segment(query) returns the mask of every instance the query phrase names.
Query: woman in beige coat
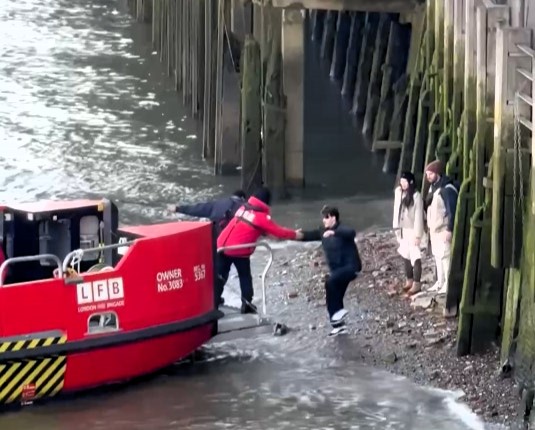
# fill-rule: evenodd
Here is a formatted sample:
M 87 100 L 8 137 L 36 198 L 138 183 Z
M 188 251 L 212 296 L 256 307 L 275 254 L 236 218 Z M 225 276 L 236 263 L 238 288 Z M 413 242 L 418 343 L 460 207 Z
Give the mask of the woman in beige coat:
M 414 175 L 410 172 L 403 172 L 401 175 L 399 185 L 395 190 L 395 195 L 393 217 L 393 225 L 399 245 L 398 252 L 403 259 L 405 270 L 406 282 L 403 289 L 409 297 L 421 291 L 421 278 L 422 270 L 420 246 L 424 235 L 424 215 L 423 200 L 421 195 L 416 189 L 416 184 Z

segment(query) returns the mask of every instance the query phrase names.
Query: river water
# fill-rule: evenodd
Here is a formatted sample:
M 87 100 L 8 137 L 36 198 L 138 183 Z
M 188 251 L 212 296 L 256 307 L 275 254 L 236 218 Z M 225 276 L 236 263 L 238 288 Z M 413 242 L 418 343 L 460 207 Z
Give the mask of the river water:
M 23 201 L 46 198 L 108 197 L 119 204 L 123 223 L 152 222 L 164 219 L 163 209 L 168 202 L 201 200 L 230 192 L 237 184 L 237 178 L 213 177 L 211 165 L 201 159 L 199 125 L 188 116 L 149 43 L 149 27 L 132 22 L 123 4 L 112 0 L 2 0 L 0 11 L 0 201 Z M 359 364 L 350 340 L 291 335 L 279 339 L 266 334 L 254 339 L 241 339 L 209 345 L 201 362 L 183 364 L 154 379 L 98 395 L 88 395 L 0 416 L 1 430 L 40 429 L 44 430 L 151 429 L 423 429 L 456 429 L 483 428 L 481 423 L 449 393 L 418 387 L 406 380 Z M 356 136 L 331 84 L 318 73 L 306 82 L 317 91 L 306 113 L 312 136 L 306 163 L 309 191 L 275 208 L 275 217 L 288 225 L 307 226 L 316 223 L 317 212 L 325 200 L 340 205 L 345 218 L 360 229 L 389 223 L 391 184 L 364 148 L 358 145 Z

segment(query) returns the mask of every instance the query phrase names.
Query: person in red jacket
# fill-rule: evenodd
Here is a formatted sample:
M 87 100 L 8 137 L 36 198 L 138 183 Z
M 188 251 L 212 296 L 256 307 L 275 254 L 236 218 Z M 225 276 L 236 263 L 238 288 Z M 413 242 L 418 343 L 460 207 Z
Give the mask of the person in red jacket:
M 245 204 L 237 210 L 234 217 L 223 230 L 218 237 L 217 244 L 218 249 L 227 246 L 243 245 L 256 242 L 261 236 L 268 235 L 281 239 L 292 240 L 298 240 L 302 239 L 302 233 L 297 231 L 280 226 L 271 220 L 269 203 L 271 199 L 271 194 L 268 188 L 262 187 L 255 191 Z M 255 250 L 255 246 L 252 247 L 222 251 L 218 256 L 217 263 L 218 281 L 216 286 L 219 302 L 223 303 L 221 296 L 229 274 L 231 266 L 234 265 L 238 273 L 242 298 L 241 313 L 256 313 L 257 309 L 252 303 L 254 293 L 250 263 L 250 257 Z

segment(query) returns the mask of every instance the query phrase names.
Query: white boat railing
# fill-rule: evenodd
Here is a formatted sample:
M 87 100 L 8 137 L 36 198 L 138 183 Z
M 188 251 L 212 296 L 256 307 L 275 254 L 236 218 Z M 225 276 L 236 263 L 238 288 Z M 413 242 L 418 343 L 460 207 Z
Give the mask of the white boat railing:
M 135 243 L 136 240 L 130 241 L 114 244 L 96 247 L 84 249 L 78 249 L 73 251 L 68 254 L 63 261 L 62 269 L 65 273 L 72 259 L 76 262 L 71 265 L 78 263 L 82 260 L 84 253 L 91 253 L 120 248 L 129 246 Z
M 265 241 L 259 241 L 259 242 L 237 245 L 231 245 L 222 247 L 217 249 L 218 254 L 224 251 L 231 250 L 235 250 L 256 247 L 262 247 L 266 249 L 269 253 L 269 257 L 267 262 L 262 273 L 261 279 L 262 297 L 262 312 L 264 316 L 267 314 L 266 295 L 266 282 L 265 282 L 267 274 L 271 267 L 273 262 L 273 250 L 271 246 Z
M 30 256 L 13 257 L 6 260 L 0 265 L 0 287 L 3 286 L 4 273 L 9 265 L 26 262 L 46 260 L 50 260 L 56 263 L 58 271 L 58 277 L 62 279 L 64 272 L 65 274 L 72 259 L 80 261 L 85 253 L 98 252 L 132 245 L 136 241 L 131 241 L 109 245 L 85 249 L 78 249 L 69 253 L 62 262 L 55 254 L 45 254 Z M 269 257 L 261 276 L 262 302 L 262 310 L 264 317 L 267 313 L 266 286 L 266 278 L 273 262 L 273 250 L 269 243 L 263 241 L 258 242 L 238 245 L 225 246 L 217 249 L 218 254 L 224 251 L 258 247 L 265 248 L 269 253 Z
M 0 266 L 0 287 L 4 286 L 3 285 L 4 273 L 8 266 L 13 264 L 27 262 L 46 260 L 50 260 L 55 262 L 58 268 L 59 276 L 63 278 L 63 273 L 61 261 L 56 255 L 52 254 L 40 254 L 42 255 L 26 256 L 16 257 L 10 258 L 4 261 Z

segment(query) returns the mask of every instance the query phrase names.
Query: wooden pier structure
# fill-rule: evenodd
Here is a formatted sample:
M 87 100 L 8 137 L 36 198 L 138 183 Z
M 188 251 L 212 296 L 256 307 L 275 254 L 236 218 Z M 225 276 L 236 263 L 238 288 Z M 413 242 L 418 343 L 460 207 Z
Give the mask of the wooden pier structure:
M 461 355 L 481 352 L 497 342 L 501 347 L 501 366 L 512 368 L 521 383 L 526 412 L 531 412 L 535 390 L 535 234 L 535 169 L 533 129 L 535 122 L 535 50 L 529 6 L 535 11 L 535 0 L 248 0 L 129 0 L 132 13 L 141 21 L 152 23 L 153 43 L 193 115 L 203 120 L 203 155 L 214 162 L 214 173 L 224 173 L 240 167 L 244 189 L 263 181 L 283 196 L 287 188 L 306 185 L 303 163 L 304 143 L 304 108 L 307 98 L 304 89 L 304 45 L 307 37 L 314 42 L 332 80 L 339 84 L 340 95 L 348 104 L 348 114 L 359 118 L 363 133 L 372 141 L 371 151 L 384 154 L 384 173 L 397 174 L 404 170 L 413 170 L 425 193 L 424 165 L 437 158 L 447 163 L 447 174 L 461 183 L 454 233 L 446 312 L 458 316 L 457 352 Z

